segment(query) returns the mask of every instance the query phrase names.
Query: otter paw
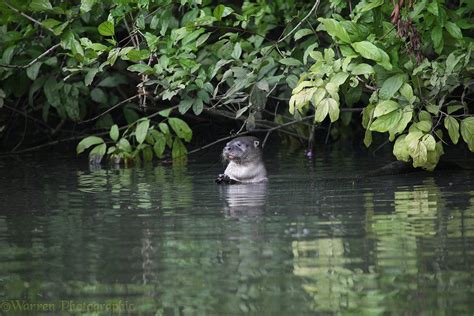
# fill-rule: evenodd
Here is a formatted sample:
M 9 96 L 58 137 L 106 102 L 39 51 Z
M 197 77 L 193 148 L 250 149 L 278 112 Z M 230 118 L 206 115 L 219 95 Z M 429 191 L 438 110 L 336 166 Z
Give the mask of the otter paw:
M 224 174 L 219 174 L 215 181 L 218 184 L 234 184 L 238 183 L 238 181 L 231 179 L 228 175 Z
M 229 177 L 224 174 L 219 174 L 215 180 L 215 183 L 219 184 L 223 183 L 226 177 Z

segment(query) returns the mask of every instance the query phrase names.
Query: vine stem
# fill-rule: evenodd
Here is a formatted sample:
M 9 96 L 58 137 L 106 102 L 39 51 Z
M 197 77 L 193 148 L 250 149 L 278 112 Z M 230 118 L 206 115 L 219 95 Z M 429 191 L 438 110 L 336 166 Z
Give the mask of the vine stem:
M 54 33 L 54 30 L 49 27 L 44 26 L 41 22 L 26 14 L 20 11 L 16 8 L 10 4 L 6 1 L 3 3 L 12 10 L 18 14 L 19 14 L 24 17 L 36 24 L 48 30 L 53 33 Z
M 310 11 L 295 27 L 288 33 L 282 38 L 277 41 L 277 43 L 279 43 L 283 41 L 287 38 L 299 28 L 305 20 L 309 18 L 317 9 L 319 5 L 320 1 L 321 0 L 316 0 L 313 6 Z
M 140 95 L 137 94 L 116 104 L 110 108 L 98 115 L 90 119 L 83 121 L 82 120 L 79 124 L 87 123 L 88 122 L 93 121 L 110 112 L 119 106 L 136 98 Z
M 58 47 L 61 45 L 58 43 L 48 49 L 40 55 L 25 65 L 10 65 L 0 64 L 0 67 L 9 68 L 18 68 L 22 69 L 27 68 L 31 66 L 39 60 L 50 53 Z

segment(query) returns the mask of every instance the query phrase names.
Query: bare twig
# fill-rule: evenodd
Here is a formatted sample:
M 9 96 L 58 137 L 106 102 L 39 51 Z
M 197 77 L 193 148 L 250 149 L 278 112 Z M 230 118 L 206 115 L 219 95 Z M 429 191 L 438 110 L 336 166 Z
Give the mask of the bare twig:
M 18 68 L 22 69 L 27 68 L 31 66 L 39 60 L 47 55 L 60 46 L 59 42 L 58 44 L 54 45 L 37 57 L 35 58 L 27 64 L 25 65 L 10 65 L 0 64 L 0 67 L 9 68 Z
M 136 98 L 140 95 L 137 94 L 116 104 L 110 108 L 98 115 L 90 119 L 83 121 L 78 124 L 81 124 L 86 123 L 97 119 L 113 110 L 119 106 Z
M 313 6 L 310 11 L 295 27 L 288 33 L 282 38 L 277 41 L 277 43 L 279 43 L 283 41 L 287 38 L 301 26 L 303 22 L 313 14 L 317 9 L 319 5 L 320 1 L 321 0 L 316 0 Z
M 375 153 L 386 145 L 390 142 L 388 138 L 387 140 L 386 140 L 375 149 L 372 153 L 372 155 L 375 155 Z
M 86 136 L 87 135 L 78 135 L 72 137 L 53 141 L 35 146 L 21 150 L 8 153 L 1 153 L 0 156 L 7 156 L 13 154 L 20 154 L 28 152 L 32 152 L 35 151 L 62 143 L 63 143 L 80 139 Z M 96 135 L 103 135 L 108 134 L 108 131 L 103 133 Z
M 330 133 L 332 125 L 332 122 L 330 122 L 328 127 L 327 134 L 325 140 L 325 144 L 327 144 L 329 140 Z
M 249 133 L 248 131 L 244 132 L 243 132 L 237 135 L 234 135 L 221 138 L 215 141 L 200 147 L 195 149 L 188 152 L 188 154 L 192 154 L 202 150 L 210 147 L 217 144 L 222 142 L 236 137 L 236 136 L 240 136 L 245 135 Z
M 215 141 L 195 149 L 188 152 L 188 154 L 192 154 L 204 149 L 208 148 L 214 145 L 230 139 L 234 138 L 238 136 L 242 136 L 248 134 L 252 132 L 271 132 L 287 126 L 295 124 L 300 122 L 302 121 L 295 120 L 294 121 L 288 122 L 284 124 L 267 129 L 256 129 L 251 131 L 247 131 L 234 135 L 221 138 Z M 313 116 L 309 116 L 304 118 L 301 120 L 305 120 L 315 117 Z M 262 144 L 263 148 L 264 144 Z
M 7 2 L 5 0 L 4 4 L 10 8 L 10 9 L 31 21 L 36 24 L 54 33 L 54 30 L 48 27 L 44 26 L 41 22 L 26 14 L 20 11 L 13 6 Z
M 29 119 L 41 125 L 49 130 L 51 130 L 51 127 L 47 125 L 43 122 L 33 117 L 28 114 L 21 111 L 15 108 L 5 104 L 2 106 L 12 111 L 24 116 Z
M 25 109 L 24 118 L 24 127 L 22 136 L 19 142 L 13 147 L 12 151 L 14 151 L 18 148 L 20 147 L 23 142 L 25 138 L 27 128 L 28 124 L 28 122 L 26 114 L 26 110 Z

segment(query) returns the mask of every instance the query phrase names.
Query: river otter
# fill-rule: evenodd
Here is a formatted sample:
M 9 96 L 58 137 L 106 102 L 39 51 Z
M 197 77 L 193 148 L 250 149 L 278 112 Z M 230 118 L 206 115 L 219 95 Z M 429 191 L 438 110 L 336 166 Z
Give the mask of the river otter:
M 227 184 L 244 183 L 254 183 L 267 181 L 267 173 L 262 158 L 262 154 L 259 145 L 260 143 L 257 137 L 245 136 L 236 138 L 231 141 L 224 147 L 222 155 L 224 159 L 229 161 L 229 163 L 223 174 L 221 174 L 216 178 L 215 182 L 219 184 L 223 183 Z

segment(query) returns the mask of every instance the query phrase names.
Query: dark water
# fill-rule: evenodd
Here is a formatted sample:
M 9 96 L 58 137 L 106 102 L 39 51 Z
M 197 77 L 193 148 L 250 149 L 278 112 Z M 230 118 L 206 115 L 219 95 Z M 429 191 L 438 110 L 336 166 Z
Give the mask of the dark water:
M 0 260 L 0 311 L 55 312 L 137 313 L 163 315 L 236 315 L 244 313 L 269 315 L 336 314 L 371 315 L 474 315 L 474 173 L 465 171 L 411 174 L 352 180 L 354 173 L 363 174 L 382 164 L 381 159 L 342 151 L 320 154 L 311 162 L 296 154 L 267 157 L 270 181 L 267 185 L 218 186 L 211 181 L 224 168 L 217 161 L 218 154 L 174 166 L 147 166 L 129 169 L 91 169 L 81 161 L 73 160 L 69 157 L 42 156 L 19 160 L 12 159 L 1 161 Z

